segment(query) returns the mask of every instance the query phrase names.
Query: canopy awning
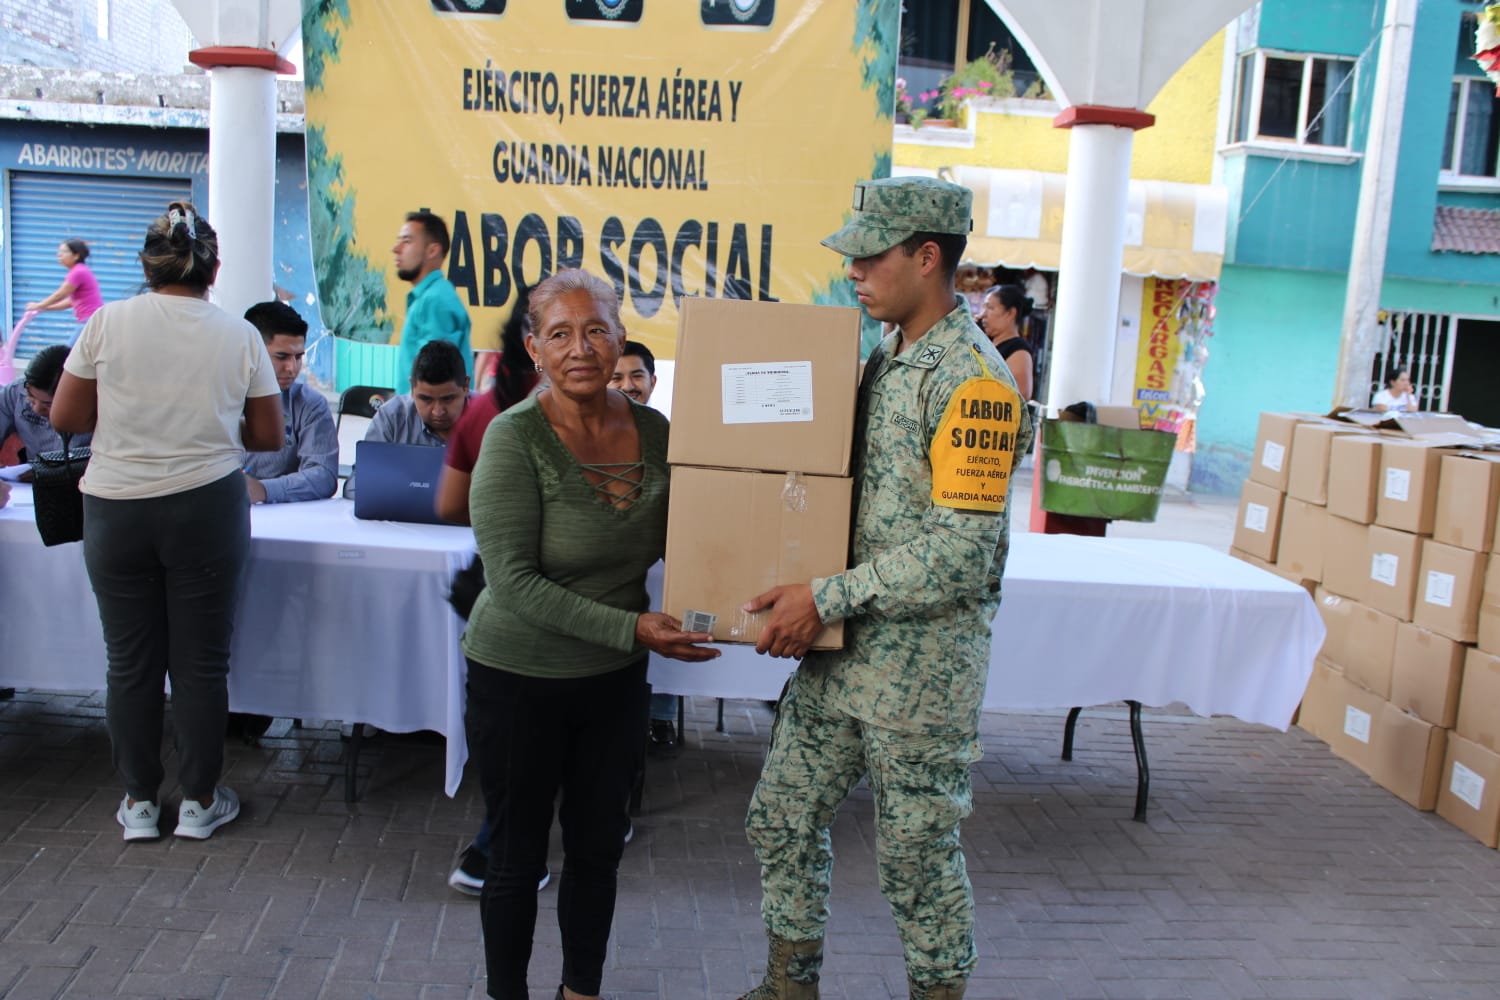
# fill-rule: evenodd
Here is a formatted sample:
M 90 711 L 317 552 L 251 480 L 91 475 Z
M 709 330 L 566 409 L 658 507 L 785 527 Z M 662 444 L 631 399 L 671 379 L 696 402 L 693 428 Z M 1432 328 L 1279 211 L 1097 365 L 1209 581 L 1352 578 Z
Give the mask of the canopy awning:
M 932 170 L 896 167 L 895 174 L 938 176 L 967 186 L 974 192 L 974 228 L 969 240 L 965 259 L 1017 268 L 1056 269 L 1060 268 L 1066 175 L 1036 171 L 965 166 Z M 1131 179 L 1129 187 L 1123 271 L 1132 275 L 1190 279 L 1198 281 L 1218 280 L 1222 268 L 1227 226 L 1227 191 L 1220 186 Z

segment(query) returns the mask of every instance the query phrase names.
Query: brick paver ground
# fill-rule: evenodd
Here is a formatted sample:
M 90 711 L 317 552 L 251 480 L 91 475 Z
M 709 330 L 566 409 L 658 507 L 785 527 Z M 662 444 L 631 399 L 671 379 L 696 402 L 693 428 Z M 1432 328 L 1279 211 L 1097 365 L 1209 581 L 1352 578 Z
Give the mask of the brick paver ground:
M 1432 815 L 1415 812 L 1297 729 L 1285 734 L 1235 721 L 1147 711 L 1153 786 L 1148 823 L 1133 823 L 1134 768 L 1123 711 L 1103 708 L 1085 714 L 1073 763 L 1059 761 L 1062 716 L 989 713 L 982 719 L 985 758 L 974 770 L 976 811 L 963 832 L 977 903 L 981 964 L 968 993 L 973 1000 L 1125 1000 L 1139 998 L 1399 1000 L 1500 997 L 1500 856 Z M 481 813 L 472 774 L 455 800 L 442 795 L 442 748 L 415 738 L 384 738 L 365 752 L 360 803 L 343 803 L 342 748 L 336 725 L 294 731 L 283 720 L 257 748 L 230 746 L 227 779 L 246 799 L 242 817 L 208 841 L 124 845 L 112 816 L 121 791 L 111 772 L 101 697 L 24 692 L 0 706 L 0 997 L 10 1000 L 62 997 L 482 998 L 482 964 L 476 903 L 447 889 L 446 874 Z M 686 751 L 675 760 L 650 762 L 645 808 L 626 853 L 605 991 L 619 1000 L 733 998 L 756 980 L 764 962 L 757 870 L 740 826 L 772 718 L 760 703 L 729 702 L 726 734 L 714 732 L 714 701 L 690 700 Z M 905 998 L 899 942 L 875 882 L 871 801 L 863 789 L 844 808 L 833 832 L 838 860 L 823 995 L 831 1000 Z M 1232 499 L 1183 497 L 1167 503 L 1155 525 L 1113 525 L 1110 533 L 1188 539 L 1226 549 L 1236 513 Z M 552 1000 L 559 967 L 554 884 L 542 893 L 532 997 Z M 1017 525 L 1024 525 L 1029 473 L 1018 480 Z
M 1058 760 L 1061 716 L 988 713 L 983 721 L 984 759 L 975 769 L 976 813 L 963 830 L 978 905 L 981 963 L 968 994 L 974 998 L 1451 998 L 1500 996 L 1500 856 L 1433 816 L 1413 811 L 1296 729 L 1287 735 L 1230 720 L 1147 713 L 1154 782 L 1148 823 L 1131 821 L 1134 774 L 1123 711 L 1087 712 L 1073 763 Z M 25 692 L 0 707 L 0 995 L 12 1000 L 59 997 L 431 998 L 484 996 L 476 903 L 447 889 L 444 876 L 480 816 L 472 779 L 452 801 L 441 795 L 442 749 L 416 738 L 384 738 L 366 752 L 362 801 L 344 805 L 337 727 L 295 731 L 283 720 L 259 748 L 231 745 L 227 779 L 246 799 L 243 816 L 208 842 L 123 843 L 112 815 L 118 798 L 99 698 Z M 772 716 L 760 703 L 729 702 L 727 734 L 714 732 L 712 700 L 691 701 L 686 753 L 650 765 L 647 801 L 626 854 L 606 991 L 617 998 L 732 998 L 752 983 L 764 960 L 756 867 L 740 826 Z M 845 806 L 834 831 L 838 864 L 823 997 L 868 1000 L 905 996 L 899 943 L 875 882 L 871 799 L 863 789 Z M 532 997 L 551 998 L 559 966 L 553 885 L 543 892 Z

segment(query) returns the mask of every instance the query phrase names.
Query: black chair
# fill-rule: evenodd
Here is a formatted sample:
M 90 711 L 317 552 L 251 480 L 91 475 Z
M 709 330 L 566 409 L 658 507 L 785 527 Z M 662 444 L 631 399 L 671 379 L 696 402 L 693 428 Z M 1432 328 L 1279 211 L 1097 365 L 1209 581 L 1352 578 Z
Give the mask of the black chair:
M 396 395 L 395 389 L 364 385 L 350 386 L 341 393 L 336 413 L 336 434 L 340 443 L 341 457 L 343 452 L 342 420 L 345 415 L 362 419 L 367 422 L 374 417 L 379 407 Z M 339 477 L 346 478 L 352 473 L 352 465 L 340 462 L 338 472 Z
M 336 417 L 336 426 L 340 423 L 343 416 L 348 415 L 366 418 L 373 418 L 378 408 L 395 395 L 395 390 L 390 388 L 362 385 L 346 388 L 340 396 Z

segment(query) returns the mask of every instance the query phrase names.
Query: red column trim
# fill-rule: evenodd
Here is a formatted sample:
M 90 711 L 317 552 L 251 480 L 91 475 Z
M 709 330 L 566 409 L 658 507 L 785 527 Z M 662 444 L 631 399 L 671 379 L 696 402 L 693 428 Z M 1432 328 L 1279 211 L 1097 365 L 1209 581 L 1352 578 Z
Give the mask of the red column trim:
M 1054 126 L 1058 128 L 1069 128 L 1079 125 L 1101 124 L 1138 130 L 1152 126 L 1156 120 L 1154 115 L 1133 108 L 1087 105 L 1075 105 L 1066 108 L 1054 118 Z
M 281 74 L 295 74 L 295 66 L 277 53 L 271 50 L 245 46 L 211 46 L 194 50 L 189 53 L 189 60 L 195 65 L 208 70 L 221 67 L 245 67 L 266 69 Z

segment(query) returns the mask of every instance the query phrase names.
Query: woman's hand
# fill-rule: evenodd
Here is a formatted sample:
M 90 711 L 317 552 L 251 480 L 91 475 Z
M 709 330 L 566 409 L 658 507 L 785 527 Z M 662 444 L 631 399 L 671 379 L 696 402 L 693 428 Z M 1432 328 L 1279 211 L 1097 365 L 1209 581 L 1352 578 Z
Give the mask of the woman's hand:
M 710 633 L 689 633 L 681 631 L 681 621 L 667 614 L 653 612 L 643 614 L 638 617 L 635 629 L 636 640 L 652 651 L 670 658 L 691 662 L 701 662 L 721 656 L 721 650 L 704 647 L 698 644 L 711 642 L 713 637 Z

